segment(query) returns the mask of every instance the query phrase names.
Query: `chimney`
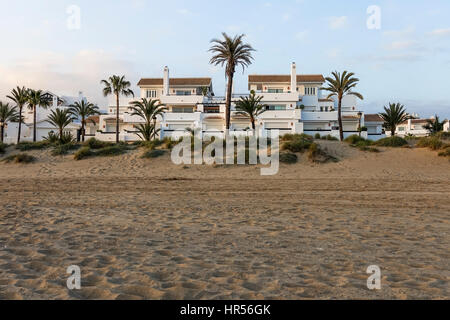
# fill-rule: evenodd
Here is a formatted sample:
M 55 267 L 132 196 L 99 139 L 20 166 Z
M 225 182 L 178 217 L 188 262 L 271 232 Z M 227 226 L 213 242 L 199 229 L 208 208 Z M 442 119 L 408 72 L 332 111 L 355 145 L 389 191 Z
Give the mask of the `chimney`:
M 169 81 L 170 81 L 169 74 L 169 68 L 166 66 L 164 69 L 163 87 L 163 95 L 168 97 L 170 88 Z
M 297 90 L 297 75 L 296 64 L 294 61 L 291 66 L 291 92 L 296 92 Z

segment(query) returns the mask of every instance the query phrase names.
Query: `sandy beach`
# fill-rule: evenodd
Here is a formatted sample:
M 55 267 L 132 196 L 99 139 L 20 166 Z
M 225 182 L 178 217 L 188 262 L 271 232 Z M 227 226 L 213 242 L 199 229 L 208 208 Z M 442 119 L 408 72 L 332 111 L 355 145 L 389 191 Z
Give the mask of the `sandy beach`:
M 450 162 L 426 149 L 381 149 L 380 154 L 366 153 L 332 141 L 320 143 L 341 161 L 336 163 L 312 164 L 304 156 L 294 165 L 282 164 L 278 175 L 265 177 L 260 175 L 260 166 L 177 166 L 171 163 L 169 154 L 157 159 L 141 159 L 142 149 L 121 156 L 74 161 L 72 156 L 52 157 L 49 150 L 28 152 L 38 158 L 37 162 L 25 165 L 0 163 L 0 299 L 331 299 L 449 299 L 450 259 Z M 80 265 L 82 274 L 82 289 L 70 291 L 66 286 L 66 268 L 71 265 Z M 368 291 L 366 268 L 378 264 L 382 273 L 382 290 Z

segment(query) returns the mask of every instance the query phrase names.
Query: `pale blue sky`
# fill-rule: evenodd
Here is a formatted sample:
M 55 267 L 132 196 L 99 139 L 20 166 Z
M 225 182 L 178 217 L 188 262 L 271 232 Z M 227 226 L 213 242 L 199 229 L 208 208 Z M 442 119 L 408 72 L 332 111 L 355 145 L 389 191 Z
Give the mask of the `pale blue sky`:
M 254 63 L 243 75 L 241 70 L 236 76 L 236 92 L 246 92 L 248 74 L 283 73 L 288 74 L 290 63 L 296 61 L 300 73 L 320 73 L 327 75 L 334 70 L 352 70 L 361 80 L 358 90 L 367 98 L 361 103 L 366 112 L 379 112 L 388 101 L 403 102 L 411 112 L 418 112 L 425 118 L 435 113 L 450 118 L 450 92 L 447 88 L 450 65 L 450 2 L 446 0 L 411 1 L 403 0 L 340 1 L 330 0 L 239 1 L 119 0 L 102 1 L 22 0 L 10 1 L 0 0 L 2 49 L 0 53 L 0 100 L 17 84 L 50 90 L 60 94 L 72 95 L 81 90 L 93 101 L 102 104 L 100 79 L 116 73 L 126 75 L 135 85 L 140 77 L 161 77 L 163 66 L 169 65 L 172 76 L 213 76 L 216 94 L 223 95 L 225 83 L 223 69 L 209 66 L 209 41 L 224 31 L 230 34 L 245 33 L 248 40 L 257 50 Z M 368 5 L 378 5 L 381 9 L 381 30 L 369 30 L 366 26 Z M 72 4 L 81 8 L 81 30 L 67 29 L 67 8 Z

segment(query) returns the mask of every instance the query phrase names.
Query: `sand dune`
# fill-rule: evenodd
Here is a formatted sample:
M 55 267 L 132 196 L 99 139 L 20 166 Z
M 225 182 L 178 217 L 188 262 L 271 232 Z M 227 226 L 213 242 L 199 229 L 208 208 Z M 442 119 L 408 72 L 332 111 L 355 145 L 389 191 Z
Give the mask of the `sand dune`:
M 140 159 L 141 150 L 113 158 L 97 158 L 76 162 L 70 156 L 52 157 L 49 152 L 29 152 L 38 157 L 37 163 L 26 165 L 0 163 L 0 299 L 348 299 L 371 298 L 394 299 L 449 299 L 450 229 L 448 199 L 450 195 L 450 162 L 425 149 L 383 149 L 380 154 L 364 153 L 335 142 L 322 142 L 329 152 L 341 158 L 338 163 L 312 165 L 303 156 L 297 165 L 282 165 L 278 176 L 262 177 L 258 166 L 174 166 L 167 155 L 157 159 Z M 82 272 L 82 290 L 69 291 L 66 287 L 66 267 L 79 264 Z M 379 265 L 382 271 L 382 291 L 369 291 L 366 286 L 368 265 Z

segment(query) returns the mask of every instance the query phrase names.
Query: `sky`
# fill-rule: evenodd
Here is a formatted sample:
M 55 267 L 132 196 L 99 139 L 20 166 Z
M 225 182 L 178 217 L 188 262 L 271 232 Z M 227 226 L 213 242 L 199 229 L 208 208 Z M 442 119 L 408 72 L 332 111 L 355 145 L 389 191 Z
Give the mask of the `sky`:
M 390 102 L 399 102 L 405 105 L 408 111 L 418 113 L 423 117 L 429 117 L 437 113 L 441 118 L 450 118 L 450 93 L 447 73 L 450 69 L 450 0 L 348 0 L 344 1 L 328 0 L 229 0 L 225 1 L 207 0 L 167 0 L 163 1 L 145 0 L 78 0 L 18 0 L 12 1 L 0 0 L 0 27 L 2 47 L 0 51 L 0 100 L 6 101 L 5 96 L 17 85 L 46 90 L 62 95 L 77 95 L 80 90 L 93 102 L 104 108 L 107 103 L 101 92 L 100 80 L 114 74 L 125 75 L 138 94 L 137 81 L 143 77 L 162 77 L 163 68 L 167 65 L 173 77 L 212 77 L 216 95 L 224 95 L 226 81 L 223 68 L 210 66 L 210 39 L 221 37 L 222 31 L 231 35 L 246 34 L 245 40 L 256 49 L 253 64 L 244 72 L 240 68 L 236 74 L 235 93 L 246 93 L 248 74 L 289 74 L 291 62 L 296 62 L 299 74 L 322 74 L 327 76 L 333 71 L 352 70 L 360 80 L 357 90 L 366 97 L 360 104 L 365 113 L 378 113 Z M 374 5 L 379 9 L 379 16 L 367 8 Z

